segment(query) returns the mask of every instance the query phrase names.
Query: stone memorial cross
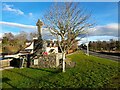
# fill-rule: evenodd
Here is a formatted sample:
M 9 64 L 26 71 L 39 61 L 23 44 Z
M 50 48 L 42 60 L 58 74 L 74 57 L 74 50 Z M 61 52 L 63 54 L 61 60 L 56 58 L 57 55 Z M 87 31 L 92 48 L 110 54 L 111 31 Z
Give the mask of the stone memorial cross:
M 43 24 L 42 21 L 41 22 L 39 18 L 36 24 L 36 25 L 38 28 L 39 38 L 42 38 L 41 33 L 41 28 Z

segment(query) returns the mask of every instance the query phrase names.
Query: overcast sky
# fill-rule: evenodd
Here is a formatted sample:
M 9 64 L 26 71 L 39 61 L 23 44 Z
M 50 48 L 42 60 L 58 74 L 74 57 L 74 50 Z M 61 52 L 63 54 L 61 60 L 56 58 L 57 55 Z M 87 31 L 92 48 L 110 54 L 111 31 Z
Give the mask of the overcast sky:
M 0 21 L 0 23 L 2 26 L 2 32 L 0 34 L 3 33 L 7 32 L 11 32 L 15 34 L 20 33 L 18 32 L 23 31 L 30 32 L 37 31 L 36 26 L 35 27 L 37 20 L 42 18 L 42 16 L 47 9 L 54 3 L 50 2 L 17 2 L 2 2 L 0 6 L 2 6 L 0 16 L 2 15 L 2 21 Z M 116 2 L 81 2 L 81 4 L 80 4 L 82 7 L 87 9 L 87 11 L 92 11 L 92 20 L 97 24 L 94 28 L 94 29 L 89 30 L 89 35 L 88 33 L 89 39 L 90 40 L 108 40 L 112 38 L 113 38 L 117 39 L 118 35 L 118 3 Z M 45 30 L 43 32 L 45 36 L 45 32 L 49 33 Z M 85 39 L 82 40 L 85 42 Z

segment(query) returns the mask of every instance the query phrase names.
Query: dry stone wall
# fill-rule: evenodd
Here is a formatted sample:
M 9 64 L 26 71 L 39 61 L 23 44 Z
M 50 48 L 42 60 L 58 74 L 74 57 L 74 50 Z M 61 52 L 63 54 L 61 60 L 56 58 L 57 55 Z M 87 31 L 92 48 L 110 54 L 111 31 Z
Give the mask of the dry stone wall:
M 43 68 L 55 68 L 56 66 L 56 54 L 51 54 L 49 55 L 45 55 L 41 57 L 38 58 L 38 65 L 34 65 L 34 67 Z

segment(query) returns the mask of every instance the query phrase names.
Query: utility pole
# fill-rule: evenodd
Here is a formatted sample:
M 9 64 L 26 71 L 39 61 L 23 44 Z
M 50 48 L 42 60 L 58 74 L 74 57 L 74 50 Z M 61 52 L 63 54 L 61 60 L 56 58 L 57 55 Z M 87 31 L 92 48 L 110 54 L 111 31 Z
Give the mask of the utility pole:
M 89 34 L 89 31 L 87 31 L 86 38 L 87 38 L 87 44 L 86 44 L 87 45 L 87 53 L 86 54 L 89 56 L 89 40 L 88 40 L 88 34 Z M 94 27 L 93 30 L 97 30 Z M 87 29 L 88 30 L 88 29 Z M 89 29 L 90 30 L 90 29 Z
M 87 33 L 87 54 L 89 57 L 89 44 L 88 35 L 88 31 Z

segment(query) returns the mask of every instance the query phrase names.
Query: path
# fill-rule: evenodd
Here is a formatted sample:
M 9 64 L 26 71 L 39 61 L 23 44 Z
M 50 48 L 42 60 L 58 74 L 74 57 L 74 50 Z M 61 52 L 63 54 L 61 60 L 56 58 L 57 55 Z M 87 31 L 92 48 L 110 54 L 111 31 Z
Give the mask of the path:
M 95 52 L 89 51 L 89 54 L 92 55 L 97 56 L 103 58 L 109 59 L 117 61 L 120 61 L 120 56 L 110 55 L 108 55 L 104 53 L 105 54 Z M 85 52 L 86 54 L 86 50 L 82 50 Z

